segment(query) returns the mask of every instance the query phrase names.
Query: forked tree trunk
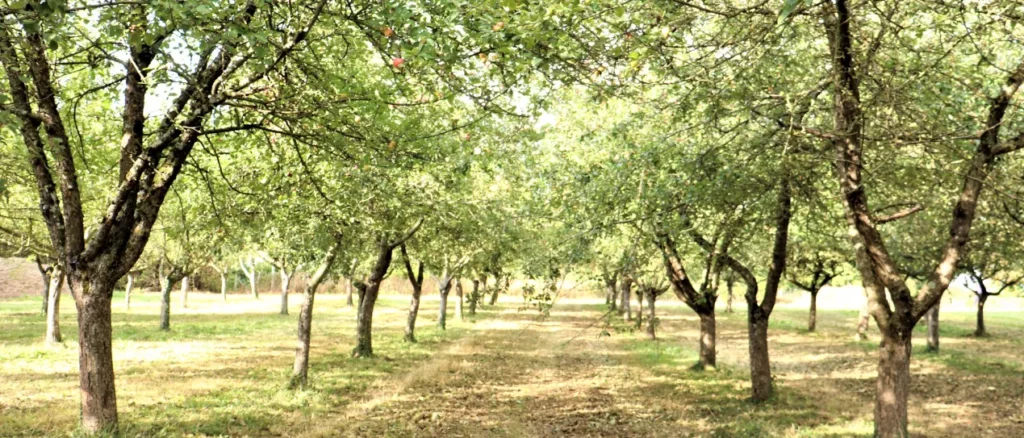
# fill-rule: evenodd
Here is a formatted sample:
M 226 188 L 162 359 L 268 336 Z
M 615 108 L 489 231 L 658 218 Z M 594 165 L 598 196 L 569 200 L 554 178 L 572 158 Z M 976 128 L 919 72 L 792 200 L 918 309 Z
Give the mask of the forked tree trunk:
M 716 328 L 715 315 L 713 311 L 705 313 L 699 313 L 700 322 L 699 353 L 699 358 L 698 367 L 702 369 L 712 369 L 716 368 Z
M 304 299 L 300 311 L 298 323 L 298 341 L 296 351 L 296 356 L 289 386 L 293 388 L 306 386 L 308 378 L 309 359 L 311 340 L 311 330 L 314 300 L 318 288 L 333 264 L 338 247 L 337 241 L 327 252 L 324 259 L 305 287 L 303 295 Z M 283 280 L 287 277 L 282 276 Z
M 987 335 L 984 318 L 984 307 L 986 302 L 988 298 L 988 294 L 982 294 L 978 296 L 977 304 L 976 321 L 976 330 L 974 334 L 977 337 L 983 337 Z
M 810 306 L 808 324 L 808 331 L 813 333 L 816 329 L 816 322 L 817 302 L 817 298 L 818 290 L 814 290 L 810 292 Z
M 131 295 L 134 283 L 134 275 L 130 274 L 127 274 L 127 280 L 125 290 L 125 309 L 127 312 L 130 308 Z
M 190 277 L 186 276 L 181 279 L 181 304 L 182 308 L 187 308 L 187 300 L 189 288 L 189 278 Z
M 657 322 L 655 314 L 655 307 L 656 295 L 652 292 L 647 294 L 648 310 L 648 315 L 646 329 L 646 333 L 648 338 L 652 340 L 656 339 L 656 326 Z
M 394 247 L 383 241 L 378 243 L 378 251 L 376 263 L 365 285 L 360 285 L 360 299 L 357 318 L 357 344 L 352 353 L 352 357 L 369 357 L 373 356 L 372 341 L 372 318 L 381 283 L 387 272 L 392 260 Z
M 902 335 L 883 333 L 883 338 L 880 346 L 877 385 L 877 393 L 875 409 L 875 437 L 900 438 L 909 437 L 908 428 L 908 402 L 910 383 L 911 329 L 898 330 Z
M 39 268 L 43 281 L 41 295 L 42 300 L 41 309 L 41 314 L 46 315 L 48 311 L 48 303 L 50 295 L 51 295 L 50 290 L 53 268 L 48 268 L 44 269 L 40 264 Z
M 748 318 L 748 332 L 752 390 L 752 401 L 761 402 L 768 400 L 772 395 L 773 389 L 768 347 L 768 317 L 761 312 L 752 312 Z
M 281 276 L 281 300 L 280 315 L 288 315 L 288 289 L 290 285 L 290 281 L 292 273 L 288 273 L 283 267 L 280 274 Z
M 78 312 L 79 358 L 80 375 L 81 419 L 82 428 L 87 431 L 99 431 L 117 427 L 118 419 L 112 352 L 111 299 L 114 283 L 96 282 L 87 286 L 88 291 L 79 290 L 76 305 Z
M 48 285 L 49 294 L 47 298 L 47 325 L 45 341 L 48 344 L 54 344 L 62 342 L 59 319 L 60 311 L 60 299 L 64 278 L 63 272 L 61 269 L 54 267 L 51 273 L 49 287 Z
M 415 335 L 415 324 L 416 324 L 422 291 L 422 286 L 424 275 L 424 265 L 421 260 L 419 264 L 418 270 L 414 270 L 405 245 L 403 243 L 400 248 L 407 274 L 413 289 L 404 337 L 404 341 L 412 343 L 416 342 Z
M 940 344 L 939 332 L 940 322 L 939 324 L 940 299 L 926 315 L 927 333 L 927 347 L 926 351 L 931 352 L 938 352 Z
M 456 317 L 459 321 L 464 320 L 463 307 L 463 289 L 461 279 L 457 279 L 455 283 L 456 297 Z

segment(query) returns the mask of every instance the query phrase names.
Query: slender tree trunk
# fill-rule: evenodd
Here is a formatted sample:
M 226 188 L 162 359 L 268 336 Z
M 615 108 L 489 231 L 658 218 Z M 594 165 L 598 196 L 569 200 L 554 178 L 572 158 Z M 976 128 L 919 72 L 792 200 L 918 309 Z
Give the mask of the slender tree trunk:
M 976 322 L 976 330 L 974 334 L 977 337 L 983 337 L 987 335 L 984 319 L 984 307 L 987 300 L 988 296 L 987 294 L 983 294 L 978 297 L 977 305 Z
M 47 301 L 48 308 L 47 313 L 47 325 L 45 341 L 48 344 L 54 344 L 62 342 L 59 319 L 60 311 L 59 307 L 64 277 L 61 269 L 54 267 L 50 276 L 50 282 L 48 286 L 49 294 Z
M 734 313 L 733 307 L 734 293 L 734 285 L 735 281 L 731 278 L 727 278 L 726 281 L 727 293 L 726 310 L 725 308 L 726 313 Z
M 227 301 L 227 282 L 226 269 L 220 272 L 221 294 L 223 303 Z
M 940 344 L 939 331 L 940 324 L 939 323 L 940 299 L 926 315 L 927 333 L 927 347 L 926 351 L 931 352 L 938 352 Z
M 41 314 L 47 315 L 49 298 L 51 294 L 50 288 L 53 269 L 43 269 L 40 264 L 40 272 L 43 280 L 42 295 Z
M 170 329 L 170 298 L 173 281 L 167 277 L 163 277 L 161 280 L 161 302 L 160 325 L 160 330 L 167 331 Z
M 479 287 L 481 282 L 475 278 L 472 282 L 473 287 L 472 291 L 470 295 L 469 304 L 469 315 L 475 315 L 476 313 L 478 302 L 480 298 L 480 291 Z
M 190 277 L 186 276 L 181 279 L 181 304 L 182 308 L 187 308 L 187 299 L 189 288 L 189 278 Z
M 349 308 L 354 306 L 353 297 L 353 278 L 349 277 L 346 284 L 346 304 Z
M 127 312 L 130 308 L 131 294 L 133 288 L 134 282 L 134 275 L 130 274 L 127 274 L 127 279 L 125 291 L 125 309 Z
M 464 320 L 463 307 L 463 289 L 461 279 L 457 279 L 455 284 L 456 296 L 457 299 L 456 304 L 456 317 L 459 321 Z
M 500 277 L 495 277 L 495 284 L 492 291 L 489 302 L 490 307 L 496 304 L 501 287 L 500 286 L 500 281 L 501 281 Z M 508 280 L 506 278 L 506 288 L 508 283 L 507 284 Z
M 768 317 L 761 312 L 754 312 L 749 316 L 748 323 L 749 351 L 752 388 L 752 402 L 762 402 L 767 400 L 771 397 L 773 392 L 771 371 L 768 347 Z
M 617 302 L 618 294 L 616 286 L 617 282 L 617 279 L 608 279 L 604 281 L 607 293 L 607 304 L 609 307 L 609 309 L 613 311 L 617 309 Z
M 406 342 L 412 343 L 416 342 L 415 335 L 415 324 L 417 319 L 421 295 L 421 288 L 414 286 L 410 304 L 410 307 L 405 332 L 404 338 Z
M 440 300 L 437 326 L 442 330 L 446 330 L 446 322 L 447 300 L 451 287 L 449 279 L 444 279 L 440 288 Z
M 293 388 L 306 386 L 308 378 L 309 359 L 311 340 L 311 328 L 315 295 L 318 288 L 333 264 L 339 243 L 335 243 L 328 251 L 323 261 L 308 282 L 303 293 L 304 300 L 300 309 L 298 324 L 298 339 L 292 375 L 289 386 Z M 282 275 L 282 279 L 286 282 L 288 277 Z
M 648 309 L 648 313 L 647 324 L 646 329 L 647 337 L 652 340 L 656 339 L 656 329 L 657 321 L 655 313 L 655 307 L 656 295 L 652 292 L 647 295 Z
M 901 336 L 883 333 L 883 339 L 880 346 L 877 385 L 877 393 L 875 409 L 875 436 L 881 438 L 902 438 L 909 437 L 908 428 L 908 401 L 910 384 L 911 330 L 896 330 L 905 333 Z
M 288 315 L 288 290 L 290 283 L 291 273 L 287 273 L 285 269 L 281 269 L 281 300 L 280 315 Z
M 643 325 L 643 306 L 644 292 L 642 288 L 639 288 L 635 294 L 637 299 L 636 320 L 636 328 L 639 330 Z
M 716 368 L 716 324 L 714 311 L 704 314 L 699 314 L 700 320 L 699 357 L 698 367 L 702 369 Z
M 813 333 L 816 329 L 816 322 L 817 302 L 817 298 L 818 290 L 810 291 L 810 307 L 808 323 L 808 331 Z
M 78 317 L 81 413 L 81 425 L 84 430 L 94 432 L 117 429 L 118 419 L 112 352 L 111 299 L 114 282 L 109 283 L 97 282 L 87 285 L 87 290 L 80 290 L 76 302 Z
M 621 312 L 625 321 L 628 322 L 632 320 L 631 301 L 631 292 L 632 282 L 628 280 L 623 280 L 621 290 L 622 295 L 621 298 Z
M 249 282 L 251 294 L 254 299 L 259 299 L 259 294 L 257 286 L 257 281 L 255 269 L 255 266 L 252 267 L 253 271 L 247 273 L 247 278 Z

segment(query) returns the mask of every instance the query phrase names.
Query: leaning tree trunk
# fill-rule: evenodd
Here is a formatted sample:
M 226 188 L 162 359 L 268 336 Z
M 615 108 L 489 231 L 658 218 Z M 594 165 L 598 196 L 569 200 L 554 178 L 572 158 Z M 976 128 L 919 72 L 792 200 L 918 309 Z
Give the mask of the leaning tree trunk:
M 62 337 L 59 322 L 59 313 L 60 299 L 63 283 L 63 272 L 59 269 L 54 267 L 50 275 L 50 282 L 48 286 L 49 292 L 47 299 L 47 325 L 45 341 L 48 344 L 54 344 L 62 342 Z
M 281 271 L 281 300 L 280 315 L 288 315 L 288 289 L 290 285 L 291 274 L 282 268 Z
M 652 340 L 656 339 L 656 326 L 657 322 L 655 312 L 655 306 L 656 296 L 652 291 L 647 294 L 648 310 L 648 315 L 646 329 L 647 337 Z
M 699 351 L 699 358 L 698 367 L 702 369 L 714 369 L 716 366 L 716 330 L 715 313 L 712 309 L 703 313 L 698 313 L 700 320 Z
M 490 306 L 494 306 L 496 304 L 501 287 L 500 286 L 500 277 L 496 277 L 494 287 L 492 288 L 492 292 L 490 297 L 489 304 Z M 507 285 L 507 279 L 506 282 Z M 485 285 L 486 288 L 486 282 Z
M 161 302 L 160 325 L 160 330 L 166 331 L 170 330 L 170 299 L 171 291 L 174 281 L 170 278 L 164 276 L 161 280 Z
M 125 309 L 127 312 L 130 308 L 131 293 L 133 288 L 134 282 L 134 275 L 130 274 L 127 274 L 127 280 L 125 290 Z
M 808 324 L 808 331 L 813 333 L 816 329 L 816 322 L 817 302 L 817 298 L 818 290 L 812 290 L 810 293 L 810 306 Z
M 416 342 L 415 335 L 415 324 L 417 319 L 422 289 L 414 286 L 410 304 L 410 306 L 404 337 L 404 341 L 413 343 Z
M 312 314 L 315 296 L 318 288 L 333 264 L 339 243 L 335 243 L 328 251 L 323 261 L 306 285 L 303 295 L 304 299 L 300 311 L 298 323 L 298 341 L 292 375 L 289 386 L 293 388 L 298 387 L 305 387 L 307 383 L 311 337 Z M 283 280 L 288 277 L 282 276 Z
M 457 279 L 455 284 L 456 296 L 456 318 L 459 320 L 464 320 L 463 307 L 463 289 L 461 279 Z
M 927 347 L 926 351 L 931 352 L 938 352 L 940 340 L 939 337 L 939 330 L 940 324 L 939 322 L 940 300 L 932 307 L 926 315 L 927 333 Z
M 980 294 L 977 301 L 976 324 L 976 330 L 974 334 L 977 337 L 982 337 L 987 335 L 984 319 L 984 307 L 986 302 L 988 298 L 988 294 Z
M 189 288 L 189 278 L 190 277 L 186 276 L 181 279 L 181 308 L 187 308 L 187 300 Z
M 895 329 L 893 333 L 883 333 L 883 337 L 879 351 L 879 359 L 877 383 L 877 393 L 875 409 L 875 437 L 909 437 L 908 428 L 908 400 L 910 385 L 911 329 Z M 893 322 L 894 328 L 897 323 Z
M 76 306 L 78 313 L 79 357 L 80 375 L 81 419 L 82 429 L 89 431 L 98 431 L 117 426 L 118 420 L 112 352 L 111 299 L 115 281 L 96 281 L 88 286 L 88 294 L 80 289 L 77 293 Z

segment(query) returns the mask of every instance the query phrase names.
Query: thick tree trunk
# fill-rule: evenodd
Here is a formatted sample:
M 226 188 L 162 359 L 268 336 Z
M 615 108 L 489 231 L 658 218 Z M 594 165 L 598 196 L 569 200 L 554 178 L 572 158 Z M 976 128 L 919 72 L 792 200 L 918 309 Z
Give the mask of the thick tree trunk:
M 336 243 L 328 251 L 323 261 L 314 273 L 305 287 L 303 295 L 304 299 L 300 311 L 298 323 L 298 341 L 292 375 L 289 386 L 293 388 L 306 386 L 308 378 L 309 359 L 311 340 L 311 328 L 315 295 L 319 286 L 334 262 L 338 244 Z M 283 281 L 288 277 L 282 276 Z
M 617 279 L 610 279 L 605 281 L 605 285 L 607 292 L 608 299 L 606 304 L 609 306 L 609 310 L 615 311 L 618 308 L 617 303 L 618 296 L 617 283 Z
M 190 277 L 186 276 L 181 279 L 181 308 L 187 308 L 187 299 L 189 288 L 189 278 Z
M 450 285 L 441 289 L 440 294 L 440 302 L 439 307 L 438 320 L 437 324 L 438 328 L 442 330 L 446 330 L 446 319 L 447 303 L 448 297 L 450 290 Z
M 352 357 L 369 357 L 373 356 L 372 341 L 372 318 L 381 283 L 387 272 L 392 260 L 394 246 L 381 240 L 378 244 L 377 260 L 366 284 L 359 286 L 360 298 L 357 317 L 357 344 L 352 353 Z
M 134 282 L 134 275 L 130 274 L 127 274 L 127 280 L 125 290 L 125 309 L 127 312 L 130 308 L 131 294 L 133 288 Z
M 767 400 L 771 397 L 773 392 L 771 370 L 769 357 L 767 333 L 768 329 L 768 315 L 761 317 L 759 311 L 749 318 L 748 323 L 749 351 L 752 388 L 752 402 L 762 402 Z
M 285 271 L 285 269 L 281 269 L 281 300 L 280 315 L 288 315 L 288 290 L 290 283 L 291 274 Z
M 170 329 L 170 297 L 173 284 L 172 278 L 164 277 L 160 279 L 161 285 L 161 302 L 160 325 L 160 330 L 167 331 Z
M 652 293 L 647 294 L 648 310 L 648 315 L 646 329 L 646 333 L 648 338 L 652 340 L 656 339 L 656 329 L 657 321 L 655 313 L 655 306 L 656 296 Z
M 818 291 L 816 290 L 810 292 L 810 306 L 808 324 L 808 331 L 813 333 L 816 329 L 816 323 L 817 301 L 817 297 Z
M 51 273 L 50 278 L 50 282 L 48 286 L 49 294 L 47 298 L 47 326 L 45 340 L 46 344 L 54 344 L 62 342 L 62 336 L 60 330 L 59 318 L 60 312 L 60 299 L 64 278 L 63 273 L 60 269 L 54 268 Z
M 95 283 L 87 286 L 88 290 L 78 292 L 80 298 L 75 301 L 78 312 L 81 413 L 81 425 L 84 430 L 92 432 L 116 430 L 118 419 L 112 353 L 111 298 L 113 282 L 109 284 Z
M 976 330 L 974 334 L 977 337 L 983 337 L 987 335 L 984 319 L 984 309 L 985 303 L 989 295 L 983 294 L 978 297 L 976 319 Z
M 712 369 L 716 367 L 716 330 L 715 315 L 713 311 L 706 314 L 699 314 L 700 320 L 699 357 L 698 367 L 702 369 Z
M 495 284 L 492 291 L 489 302 L 490 307 L 496 304 L 501 287 L 500 286 L 500 277 L 495 278 Z M 506 287 L 508 281 L 506 278 Z
M 939 331 L 940 324 L 939 323 L 940 299 L 926 315 L 927 333 L 927 347 L 926 351 L 931 352 L 938 352 L 940 344 Z
M 479 287 L 481 282 L 475 278 L 472 282 L 473 288 L 469 300 L 469 315 L 476 315 L 477 306 L 480 296 L 480 291 Z
M 457 279 L 455 284 L 456 296 L 457 299 L 456 304 L 456 317 L 459 321 L 464 320 L 463 307 L 463 289 L 461 279 Z
M 875 412 L 875 437 L 882 438 L 902 438 L 909 437 L 908 428 L 908 401 L 910 384 L 911 331 L 907 328 L 902 336 L 895 336 L 883 332 L 883 339 L 880 345 Z

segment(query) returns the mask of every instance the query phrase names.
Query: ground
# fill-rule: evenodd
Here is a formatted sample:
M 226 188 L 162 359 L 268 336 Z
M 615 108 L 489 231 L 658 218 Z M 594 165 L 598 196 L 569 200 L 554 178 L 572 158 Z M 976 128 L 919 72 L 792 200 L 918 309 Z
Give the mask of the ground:
M 802 302 L 782 303 L 772 317 L 770 346 L 778 396 L 762 406 L 748 403 L 745 313 L 719 314 L 719 370 L 699 372 L 689 369 L 696 360 L 697 318 L 671 297 L 659 302 L 659 341 L 649 341 L 618 318 L 608 319 L 600 299 L 561 298 L 545 320 L 534 310 L 520 310 L 521 302 L 511 295 L 462 322 L 452 318 L 447 332 L 435 328 L 437 301 L 433 296 L 424 301 L 416 345 L 401 342 L 407 297 L 389 294 L 380 300 L 374 326 L 376 359 L 351 359 L 348 354 L 354 343 L 354 313 L 338 294 L 322 295 L 316 299 L 310 388 L 295 392 L 284 389 L 293 357 L 299 296 L 292 298 L 292 316 L 277 316 L 278 296 L 263 293 L 260 300 L 232 294 L 225 304 L 216 294 L 192 293 L 188 309 L 173 308 L 171 333 L 157 331 L 157 293 L 135 293 L 130 311 L 116 295 L 113 320 L 118 399 L 123 436 L 545 436 L 787 436 L 870 436 L 876 341 L 853 342 L 854 311 L 821 310 L 818 333 L 806 333 Z M 915 437 L 1024 436 L 1024 358 L 1020 353 L 1024 324 L 1020 312 L 989 312 L 990 338 L 972 338 L 973 314 L 963 309 L 944 312 L 942 354 L 924 354 L 922 332 L 915 338 L 910 428 Z M 55 347 L 44 346 L 38 296 L 0 300 L 0 436 L 66 436 L 75 430 L 78 410 L 77 357 L 73 302 L 64 299 L 62 321 L 67 342 Z

